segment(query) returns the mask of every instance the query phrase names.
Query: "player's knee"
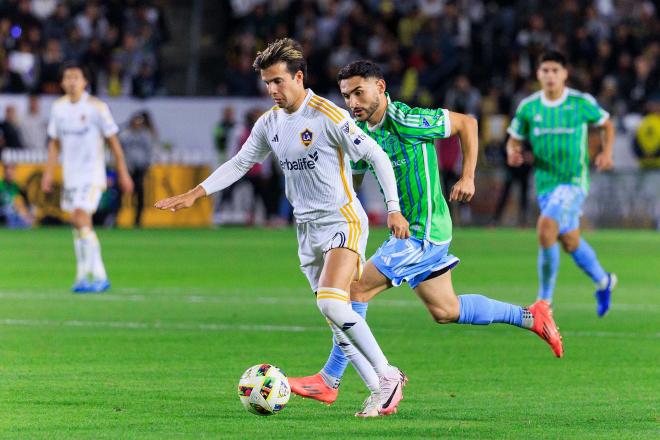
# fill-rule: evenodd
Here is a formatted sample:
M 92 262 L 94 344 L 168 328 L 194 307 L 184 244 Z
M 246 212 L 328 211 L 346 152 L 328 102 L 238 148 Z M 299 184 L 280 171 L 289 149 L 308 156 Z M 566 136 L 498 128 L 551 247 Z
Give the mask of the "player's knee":
M 552 245 L 553 241 L 551 237 L 548 233 L 549 232 L 539 229 L 538 233 L 537 233 L 539 244 L 544 247 L 548 247 Z
M 435 322 L 439 324 L 446 324 L 456 322 L 459 318 L 460 312 L 458 303 L 454 304 L 447 304 L 430 306 L 429 310 Z
M 579 237 L 575 238 L 577 237 L 567 236 L 569 237 L 560 237 L 560 239 L 561 245 L 564 251 L 568 253 L 574 253 L 577 248 L 579 244 Z
M 370 295 L 366 292 L 362 291 L 358 292 L 355 292 L 351 291 L 351 299 L 352 301 L 361 302 L 369 302 L 370 298 L 371 300 Z
M 335 324 L 340 323 L 345 320 L 347 311 L 351 310 L 347 301 L 330 295 L 325 295 L 322 293 L 317 293 L 317 307 L 324 316 Z
M 350 290 L 351 301 L 365 302 L 369 302 L 369 296 L 367 291 L 366 291 L 364 283 L 360 280 L 356 280 L 351 283 Z
M 351 283 L 351 299 L 358 301 L 360 300 L 356 300 L 356 295 L 360 295 L 360 296 L 364 295 L 366 290 L 365 287 L 364 283 L 362 279 L 356 280 Z
M 540 245 L 544 247 L 549 247 L 555 244 L 557 238 L 557 234 L 556 227 L 551 219 L 541 218 L 537 225 L 537 233 Z

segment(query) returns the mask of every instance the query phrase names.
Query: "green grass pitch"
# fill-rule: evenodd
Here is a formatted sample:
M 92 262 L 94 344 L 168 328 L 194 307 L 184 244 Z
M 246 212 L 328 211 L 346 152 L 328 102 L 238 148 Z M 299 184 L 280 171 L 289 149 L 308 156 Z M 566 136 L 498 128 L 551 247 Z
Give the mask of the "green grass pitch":
M 262 362 L 277 364 L 289 375 L 315 374 L 324 363 L 331 343 L 330 333 L 299 270 L 294 230 L 225 229 L 211 230 L 98 230 L 113 287 L 107 294 L 80 296 L 68 292 L 73 279 L 74 261 L 70 230 L 64 228 L 0 232 L 0 438 L 224 439 L 401 438 L 660 439 L 660 234 L 649 231 L 597 231 L 586 234 L 605 267 L 617 271 L 620 281 L 609 316 L 596 318 L 592 284 L 563 253 L 555 300 L 555 317 L 565 338 L 565 359 L 554 359 L 549 347 L 532 333 L 501 324 L 485 327 L 435 324 L 408 286 L 384 292 L 371 303 L 368 320 L 390 361 L 403 369 L 410 378 L 398 415 L 364 421 L 353 416 L 367 393 L 355 372 L 349 368 L 336 403 L 331 406 L 293 396 L 284 412 L 268 418 L 251 415 L 242 408 L 236 393 L 237 380 L 247 367 Z M 536 243 L 533 231 L 456 229 L 451 251 L 463 261 L 454 271 L 454 284 L 458 293 L 480 293 L 505 301 L 528 304 L 536 294 Z M 384 240 L 386 231 L 372 230 L 369 255 Z

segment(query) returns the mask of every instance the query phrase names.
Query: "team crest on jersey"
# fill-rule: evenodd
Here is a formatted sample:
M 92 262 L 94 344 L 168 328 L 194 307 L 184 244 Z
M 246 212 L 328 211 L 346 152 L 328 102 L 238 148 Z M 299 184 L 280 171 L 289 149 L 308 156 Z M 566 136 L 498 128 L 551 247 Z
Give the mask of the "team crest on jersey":
M 305 147 L 309 147 L 313 140 L 313 133 L 310 129 L 306 129 L 300 133 L 301 142 Z

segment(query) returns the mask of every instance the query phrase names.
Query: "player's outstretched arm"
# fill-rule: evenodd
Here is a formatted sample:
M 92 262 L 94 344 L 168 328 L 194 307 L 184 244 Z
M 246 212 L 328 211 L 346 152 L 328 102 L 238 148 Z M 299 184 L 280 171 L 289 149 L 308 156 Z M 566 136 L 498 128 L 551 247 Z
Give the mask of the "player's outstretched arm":
M 210 195 L 231 185 L 247 173 L 255 163 L 263 161 L 269 155 L 270 150 L 261 143 L 256 143 L 253 139 L 252 135 L 237 154 L 215 170 L 210 176 L 197 186 L 185 193 L 158 201 L 154 206 L 159 209 L 168 210 L 174 212 L 180 209 L 191 207 L 198 198 Z
M 59 153 L 59 141 L 51 137 L 48 142 L 48 157 L 46 167 L 44 173 L 42 177 L 41 186 L 43 192 L 49 193 L 52 189 L 52 183 L 54 172 L 56 166 Z
M 458 134 L 463 155 L 463 164 L 461 176 L 457 183 L 452 188 L 449 200 L 452 201 L 469 202 L 473 197 L 475 190 L 474 179 L 478 153 L 478 124 L 476 119 L 471 116 L 459 113 L 449 112 L 449 116 L 451 128 L 451 135 Z
M 595 157 L 595 164 L 598 171 L 605 171 L 611 169 L 613 166 L 613 147 L 615 135 L 615 128 L 611 119 L 607 119 L 601 127 L 602 148 L 600 153 Z
M 202 186 L 199 185 L 185 193 L 161 200 L 155 203 L 154 207 L 163 210 L 168 210 L 174 212 L 180 209 L 191 207 L 198 198 L 208 195 Z
M 107 138 L 108 144 L 115 158 L 116 166 L 117 167 L 118 181 L 120 188 L 124 193 L 130 193 L 133 191 L 134 185 L 127 168 L 122 148 L 117 135 L 112 135 Z

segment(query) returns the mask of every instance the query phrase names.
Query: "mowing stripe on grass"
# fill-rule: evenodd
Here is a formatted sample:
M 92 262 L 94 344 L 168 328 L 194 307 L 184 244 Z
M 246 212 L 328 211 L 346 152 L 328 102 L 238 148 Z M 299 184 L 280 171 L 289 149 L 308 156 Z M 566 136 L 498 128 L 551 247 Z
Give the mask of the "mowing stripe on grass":
M 66 320 L 67 321 L 44 320 L 37 320 L 4 318 L 0 320 L 0 325 L 9 326 L 36 327 L 79 327 L 109 329 L 131 329 L 164 330 L 200 331 L 204 332 L 243 331 L 263 332 L 265 331 L 284 332 L 289 332 L 328 331 L 328 326 L 322 326 L 315 327 L 307 326 L 254 325 L 234 324 L 221 324 L 213 323 L 209 324 L 199 323 L 194 323 L 150 322 L 96 321 Z
M 325 332 L 329 329 L 324 326 L 294 326 L 272 325 L 225 324 L 211 323 L 185 323 L 163 322 L 97 321 L 65 320 L 67 321 L 0 318 L 0 325 L 22 327 L 77 327 L 111 329 L 152 330 L 171 330 L 213 332 L 234 331 L 247 331 L 260 332 L 267 331 L 301 333 L 299 332 L 320 331 Z M 566 337 L 609 338 L 660 339 L 660 333 L 644 333 L 601 331 L 566 331 L 561 333 Z M 477 330 L 466 329 L 461 332 L 468 333 L 478 333 L 482 336 L 487 335 Z M 392 331 L 392 329 L 380 329 L 380 331 Z
M 100 294 L 76 295 L 60 291 L 45 293 L 33 293 L 29 291 L 22 292 L 12 291 L 0 292 L 0 299 L 43 300 L 69 300 L 78 301 L 83 300 L 117 302 L 170 301 L 176 302 L 210 304 L 273 304 L 292 305 L 307 304 L 316 305 L 312 295 L 294 298 L 259 296 L 254 297 L 248 296 L 223 296 L 227 294 L 236 294 L 239 289 L 213 291 L 214 295 L 183 295 L 161 294 L 160 289 L 144 289 L 151 294 L 142 295 L 136 294 L 125 295 L 104 293 Z M 618 312 L 638 312 L 660 313 L 660 305 L 650 304 L 631 304 L 614 302 L 611 310 Z M 397 307 L 414 307 L 423 306 L 418 299 L 404 300 L 394 300 L 379 298 L 373 301 L 374 306 Z M 554 307 L 563 310 L 591 310 L 595 307 L 594 303 L 560 303 Z M 281 291 L 301 293 L 294 289 L 283 290 Z M 252 292 L 256 289 L 244 289 L 245 294 Z M 187 289 L 179 289 L 179 291 L 187 291 Z

